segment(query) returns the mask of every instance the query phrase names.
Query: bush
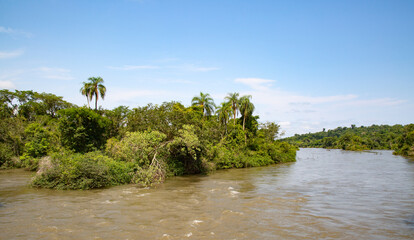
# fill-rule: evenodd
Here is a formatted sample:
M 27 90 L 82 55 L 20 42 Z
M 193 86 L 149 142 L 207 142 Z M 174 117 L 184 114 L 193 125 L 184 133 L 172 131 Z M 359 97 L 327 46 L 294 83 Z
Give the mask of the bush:
M 160 145 L 165 139 L 166 135 L 157 131 L 150 131 L 146 132 L 132 132 L 134 133 L 127 132 L 125 137 L 120 141 L 116 139 L 109 139 L 106 146 L 106 152 L 112 157 L 117 160 L 136 163 L 142 167 L 148 167 L 151 163 L 152 160 L 159 149 Z
M 267 145 L 267 150 L 269 155 L 274 162 L 275 163 L 281 163 L 292 162 L 296 161 L 296 152 L 297 148 L 285 142 L 277 141 L 269 145 Z
M 3 143 L 0 142 L 0 166 L 4 167 L 2 168 L 10 167 L 12 166 L 5 166 L 8 164 L 5 163 L 10 163 L 14 155 L 9 144 Z M 2 165 L 6 165 L 4 166 Z
M 46 168 L 41 164 L 38 174 L 32 179 L 32 186 L 37 187 L 60 189 L 89 189 L 105 187 L 128 183 L 131 181 L 133 169 L 133 165 L 128 163 L 120 162 L 115 161 L 99 152 L 91 152 L 84 155 L 76 153 L 68 153 L 54 154 L 50 162 L 41 162 L 44 164 L 49 164 L 50 166 Z

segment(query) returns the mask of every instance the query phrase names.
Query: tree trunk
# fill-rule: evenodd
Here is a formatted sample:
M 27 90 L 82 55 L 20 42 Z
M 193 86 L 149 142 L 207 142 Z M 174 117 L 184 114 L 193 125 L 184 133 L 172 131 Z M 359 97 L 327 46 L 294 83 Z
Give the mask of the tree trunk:
M 97 110 L 97 105 L 98 97 L 98 93 L 95 93 L 95 110 Z
M 235 122 L 236 116 L 236 110 L 234 105 L 233 104 L 234 116 L 234 125 L 236 124 L 236 120 Z

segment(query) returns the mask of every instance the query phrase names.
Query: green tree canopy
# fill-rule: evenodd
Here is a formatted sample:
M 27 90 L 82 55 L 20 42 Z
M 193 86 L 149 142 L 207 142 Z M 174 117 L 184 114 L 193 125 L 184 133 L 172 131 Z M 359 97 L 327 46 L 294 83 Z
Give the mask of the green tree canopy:
M 104 99 L 106 92 L 106 88 L 103 84 L 104 80 L 100 77 L 92 77 L 88 78 L 88 82 L 83 82 L 83 86 L 80 90 L 81 94 L 85 96 L 88 100 L 88 108 L 89 106 L 89 101 L 91 101 L 95 96 L 95 110 L 97 110 L 97 102 L 100 95 L 102 99 Z
M 214 114 L 214 110 L 215 106 L 214 101 L 210 96 L 211 95 L 207 93 L 205 94 L 202 92 L 200 92 L 200 96 L 197 96 L 193 97 L 192 102 L 192 106 L 200 106 L 203 108 L 203 112 L 204 116 L 208 116 L 212 115 L 213 112 Z
M 235 93 L 237 92 L 233 93 L 228 93 L 228 95 L 224 98 L 231 104 L 232 108 L 234 117 L 234 126 L 236 123 L 236 116 L 238 112 L 239 108 L 239 101 L 238 96 L 239 98 L 239 93 Z

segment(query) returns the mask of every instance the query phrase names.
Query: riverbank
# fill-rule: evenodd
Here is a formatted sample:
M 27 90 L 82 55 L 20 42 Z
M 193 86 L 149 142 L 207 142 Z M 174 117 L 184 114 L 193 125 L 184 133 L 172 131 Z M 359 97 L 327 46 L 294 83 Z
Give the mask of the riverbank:
M 320 132 L 297 135 L 283 139 L 284 141 L 299 147 L 334 149 L 339 149 L 355 151 L 370 150 L 393 150 L 395 155 L 409 156 L 414 157 L 414 124 L 402 125 L 396 125 L 391 126 L 385 125 L 359 126 L 351 125 L 351 128 L 345 127 L 339 127 L 335 129 Z

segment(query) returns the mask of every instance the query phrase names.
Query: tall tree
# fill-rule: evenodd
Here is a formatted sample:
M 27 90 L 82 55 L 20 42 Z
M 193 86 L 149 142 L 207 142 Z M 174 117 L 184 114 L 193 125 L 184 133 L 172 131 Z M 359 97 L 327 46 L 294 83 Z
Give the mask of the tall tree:
M 247 96 L 242 96 L 239 101 L 239 104 L 240 112 L 243 118 L 243 130 L 245 130 L 245 125 L 246 119 L 250 114 L 251 116 L 255 108 L 253 104 L 250 100 L 253 97 L 250 95 L 245 95 Z
M 81 89 L 80 90 L 81 94 L 85 96 L 87 98 L 88 108 L 90 108 L 90 101 L 92 98 L 92 87 L 90 83 L 91 82 L 83 82 L 83 85 Z
M 210 116 L 214 111 L 215 106 L 214 101 L 210 96 L 211 95 L 207 93 L 205 94 L 201 92 L 200 91 L 200 96 L 197 96 L 193 97 L 192 101 L 192 105 L 195 106 L 200 106 L 203 108 L 203 112 L 204 116 Z
M 230 103 L 228 102 L 222 102 L 220 106 L 217 109 L 218 119 L 220 123 L 225 125 L 225 132 L 227 135 L 227 125 L 231 115 L 232 115 L 232 107 Z
M 217 110 L 218 118 L 219 122 L 225 125 L 227 125 L 228 121 L 229 121 L 230 117 L 232 114 L 232 107 L 230 103 L 228 102 L 222 102 L 220 106 L 216 108 L 218 109 Z
M 234 126 L 236 123 L 236 116 L 239 109 L 239 101 L 238 96 L 239 98 L 239 93 L 228 93 L 228 97 L 227 95 L 225 98 L 232 106 L 233 113 L 234 117 Z
M 90 100 L 93 97 L 95 97 L 95 110 L 97 110 L 97 103 L 99 96 L 100 95 L 103 100 L 106 93 L 106 88 L 103 84 L 104 80 L 100 77 L 91 77 L 88 79 L 89 81 L 91 96 Z

